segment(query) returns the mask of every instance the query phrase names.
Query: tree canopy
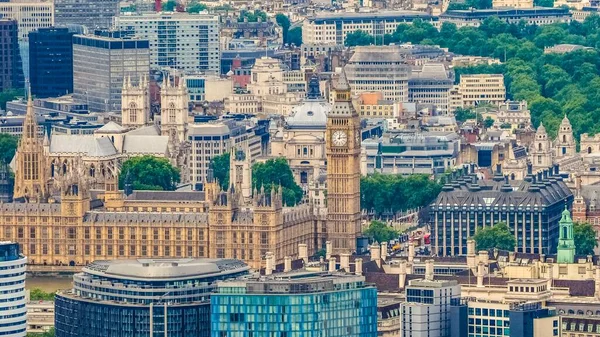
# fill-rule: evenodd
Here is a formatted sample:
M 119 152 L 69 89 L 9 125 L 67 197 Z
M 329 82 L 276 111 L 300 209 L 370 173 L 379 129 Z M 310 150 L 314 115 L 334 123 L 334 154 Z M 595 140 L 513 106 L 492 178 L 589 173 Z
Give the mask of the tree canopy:
M 284 205 L 289 206 L 293 206 L 297 204 L 302 200 L 303 194 L 302 188 L 296 184 L 293 174 L 286 159 L 282 157 L 278 158 L 270 159 L 263 163 L 259 162 L 255 163 L 252 167 L 252 186 L 259 190 L 264 186 L 265 191 L 269 191 L 272 187 L 278 188 L 280 184 L 283 189 L 282 196 Z
M 508 98 L 528 101 L 533 123 L 536 127 L 543 120 L 549 134 L 554 137 L 565 113 L 569 116 L 577 139 L 582 132 L 593 134 L 600 131 L 600 50 L 600 16 L 593 14 L 586 18 L 584 22 L 557 23 L 543 26 L 528 25 L 523 21 L 516 23 L 508 23 L 496 17 L 486 18 L 479 27 L 458 27 L 454 24 L 446 22 L 442 24 L 439 31 L 429 23 L 416 19 L 412 25 L 400 24 L 394 33 L 385 35 L 382 42 L 386 44 L 410 42 L 414 44 L 432 42 L 458 54 L 491 57 L 499 59 L 504 63 L 497 65 L 486 65 L 456 69 L 458 81 L 460 74 L 471 73 L 504 73 Z M 345 43 L 349 46 L 374 44 L 374 37 L 363 31 L 357 31 L 347 35 Z M 565 53 L 544 53 L 544 48 L 562 43 L 577 44 L 593 48 Z
M 193 1 L 187 6 L 186 11 L 189 13 L 199 13 L 203 11 L 207 10 L 207 6 L 197 1 Z
M 161 7 L 163 11 L 170 12 L 174 11 L 175 10 L 177 6 L 177 2 L 174 0 L 169 0 L 165 2 L 163 2 Z
M 30 332 L 26 334 L 26 337 L 55 337 L 55 328 L 53 327 L 48 330 L 48 331 L 41 333 L 32 333 Z
M 6 109 L 6 103 L 13 100 L 18 97 L 23 97 L 25 93 L 23 89 L 9 89 L 0 92 L 0 109 Z
M 576 255 L 594 255 L 594 248 L 598 246 L 598 243 L 596 239 L 596 233 L 591 224 L 587 223 L 575 223 L 574 226 L 573 231 L 576 250 Z
M 146 156 L 136 157 L 129 159 L 123 163 L 119 177 L 119 184 L 120 188 L 124 187 L 126 179 L 132 179 L 132 186 L 134 190 L 174 190 L 180 181 L 180 174 L 179 169 L 172 166 L 167 158 L 158 158 L 147 154 Z
M 387 242 L 393 239 L 398 238 L 399 232 L 392 227 L 388 226 L 385 222 L 375 220 L 370 223 L 368 228 L 363 231 L 363 234 L 367 237 L 369 237 L 372 241 L 381 243 L 382 242 Z
M 278 188 L 280 184 L 282 188 L 282 197 L 284 205 L 289 206 L 293 206 L 297 204 L 302 200 L 303 194 L 303 190 L 296 183 L 292 172 L 285 158 L 281 157 L 280 158 L 270 159 L 263 163 L 259 162 L 252 165 L 252 187 L 258 190 L 262 188 L 268 192 L 273 187 Z M 212 158 L 212 166 L 215 178 L 219 181 L 221 188 L 225 190 L 229 188 L 230 153 L 226 153 Z
M 395 213 L 401 211 L 426 206 L 438 195 L 441 190 L 441 185 L 435 181 L 431 180 L 428 175 L 417 174 L 408 176 L 389 174 L 373 174 L 361 178 L 361 207 L 366 210 L 373 211 L 378 215 L 387 212 Z
M 256 10 L 252 11 L 243 11 L 238 18 L 238 22 L 244 22 L 247 18 L 247 22 L 257 22 L 259 18 L 260 18 L 262 22 L 268 21 L 267 20 L 267 14 L 263 11 L 259 10 Z
M 52 293 L 46 292 L 38 288 L 35 288 L 30 290 L 30 300 L 33 301 L 54 301 L 56 293 Z
M 296 45 L 297 46 L 301 46 L 303 41 L 302 40 L 302 27 L 294 27 L 288 31 L 287 39 L 287 43 Z
M 290 28 L 291 24 L 289 19 L 285 14 L 279 13 L 275 16 L 275 17 L 277 24 L 282 28 L 283 34 L 283 41 L 284 43 L 288 43 L 288 32 Z
M 477 250 L 487 250 L 493 248 L 497 248 L 501 250 L 513 251 L 516 244 L 515 236 L 511 234 L 510 230 L 506 223 L 500 222 L 492 226 L 478 228 L 477 232 L 473 238 L 475 241 L 477 246 Z
M 4 133 L 0 133 L 0 163 L 8 164 L 13 158 L 15 154 L 18 143 L 18 138 L 10 134 Z
M 226 153 L 213 157 L 211 165 L 213 172 L 214 178 L 218 181 L 220 186 L 223 190 L 227 190 L 229 183 L 230 158 L 230 153 Z

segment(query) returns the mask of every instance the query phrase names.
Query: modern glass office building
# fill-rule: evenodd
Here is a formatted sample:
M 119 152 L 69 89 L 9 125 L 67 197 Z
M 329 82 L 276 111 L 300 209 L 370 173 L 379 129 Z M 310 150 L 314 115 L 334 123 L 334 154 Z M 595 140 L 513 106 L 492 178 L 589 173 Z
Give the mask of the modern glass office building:
M 353 275 L 301 272 L 295 272 L 254 279 L 218 282 L 218 292 L 211 296 L 211 337 L 314 337 L 318 336 L 371 337 L 377 336 L 377 293 L 375 287 L 365 284 L 365 277 Z
M 57 97 L 73 92 L 73 37 L 74 33 L 70 32 L 68 28 L 53 28 L 41 28 L 34 32 L 29 32 L 29 78 L 31 86 L 31 92 L 37 98 Z
M 17 337 L 22 337 L 26 336 L 26 315 L 27 311 L 26 307 L 25 290 L 25 277 L 27 258 L 20 254 L 19 243 L 7 242 L 0 242 L 0 336 Z
M 74 275 L 74 286 L 72 290 L 57 294 L 55 304 L 55 325 L 57 337 L 106 336 L 132 337 L 136 336 L 205 337 L 210 336 L 210 306 L 209 299 L 216 286 L 216 281 L 239 277 L 248 274 L 249 267 L 242 261 L 230 259 L 185 259 L 151 259 L 96 261 L 83 269 L 82 273 Z

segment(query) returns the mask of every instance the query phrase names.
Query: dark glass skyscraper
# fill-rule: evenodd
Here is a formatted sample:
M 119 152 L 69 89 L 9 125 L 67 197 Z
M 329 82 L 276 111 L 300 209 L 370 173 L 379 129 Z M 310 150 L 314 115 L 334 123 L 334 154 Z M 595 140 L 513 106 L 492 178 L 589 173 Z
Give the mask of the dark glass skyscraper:
M 40 28 L 38 31 L 29 33 L 29 70 L 32 94 L 39 98 L 55 97 L 73 92 L 73 34 L 66 28 Z
M 11 89 L 23 88 L 23 77 L 21 60 L 19 51 L 18 36 L 18 24 L 16 20 L 8 19 L 0 19 L 0 91 Z

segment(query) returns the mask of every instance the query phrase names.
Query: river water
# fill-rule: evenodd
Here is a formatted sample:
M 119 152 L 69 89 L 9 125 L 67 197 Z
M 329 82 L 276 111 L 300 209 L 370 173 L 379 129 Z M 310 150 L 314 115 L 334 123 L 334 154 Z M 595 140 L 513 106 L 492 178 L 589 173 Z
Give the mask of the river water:
M 63 290 L 72 288 L 72 276 L 38 276 L 32 277 L 28 275 L 26 281 L 26 289 L 33 289 L 38 288 L 46 292 L 54 292 L 58 290 Z

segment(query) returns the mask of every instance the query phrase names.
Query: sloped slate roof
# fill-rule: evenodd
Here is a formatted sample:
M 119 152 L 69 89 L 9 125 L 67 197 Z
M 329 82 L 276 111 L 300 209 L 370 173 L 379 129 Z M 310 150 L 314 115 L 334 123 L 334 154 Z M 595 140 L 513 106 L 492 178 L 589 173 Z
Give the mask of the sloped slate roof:
M 51 153 L 75 153 L 93 157 L 103 157 L 116 155 L 117 151 L 110 139 L 105 137 L 101 138 L 97 138 L 92 135 L 59 135 L 53 134 L 51 140 L 49 149 Z

